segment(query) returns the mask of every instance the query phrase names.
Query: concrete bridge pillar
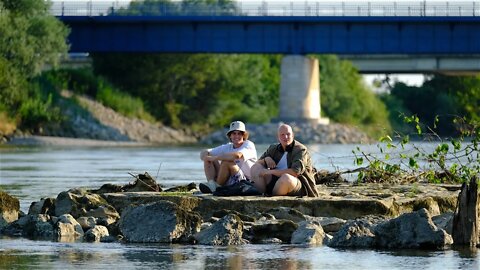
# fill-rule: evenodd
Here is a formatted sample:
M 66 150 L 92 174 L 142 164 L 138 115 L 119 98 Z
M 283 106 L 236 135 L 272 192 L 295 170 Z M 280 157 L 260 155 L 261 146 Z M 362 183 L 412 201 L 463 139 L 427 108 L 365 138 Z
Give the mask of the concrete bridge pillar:
M 282 58 L 281 69 L 280 100 L 280 107 L 278 120 L 286 122 L 305 122 L 325 124 L 329 122 L 327 118 L 321 118 L 320 96 L 319 67 L 318 59 L 299 55 L 287 55 Z

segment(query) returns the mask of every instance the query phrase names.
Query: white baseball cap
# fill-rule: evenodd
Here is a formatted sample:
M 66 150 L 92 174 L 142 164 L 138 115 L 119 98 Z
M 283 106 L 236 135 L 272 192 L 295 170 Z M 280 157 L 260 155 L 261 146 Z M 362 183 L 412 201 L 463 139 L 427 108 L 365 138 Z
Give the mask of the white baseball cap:
M 243 122 L 239 121 L 235 121 L 230 124 L 230 127 L 227 133 L 227 137 L 230 133 L 230 132 L 238 130 L 237 131 L 247 132 L 246 131 L 245 124 Z

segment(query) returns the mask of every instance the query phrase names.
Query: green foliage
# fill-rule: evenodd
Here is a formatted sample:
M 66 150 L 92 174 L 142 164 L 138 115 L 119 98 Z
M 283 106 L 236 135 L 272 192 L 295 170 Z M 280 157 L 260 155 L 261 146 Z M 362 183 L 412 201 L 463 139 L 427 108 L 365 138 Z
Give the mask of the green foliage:
M 152 122 L 156 121 L 150 114 L 145 111 L 143 101 L 140 99 L 114 88 L 111 84 L 104 79 L 93 74 L 91 68 L 83 68 L 81 69 L 68 69 L 52 70 L 43 73 L 40 77 L 41 80 L 47 81 L 58 90 L 67 89 L 72 91 L 77 94 L 86 95 L 93 97 L 104 105 L 126 116 L 142 119 Z
M 91 68 L 81 68 L 77 69 L 65 69 L 51 70 L 43 73 L 42 75 L 56 86 L 58 90 L 67 89 L 81 95 L 86 95 L 94 97 L 97 95 L 99 80 L 97 76 L 93 74 Z
M 237 13 L 237 10 L 233 1 L 227 0 L 186 0 L 175 2 L 177 1 L 161 0 L 146 0 L 142 1 L 132 1 L 127 8 L 122 8 L 113 12 L 117 15 L 166 15 L 164 14 L 173 15 L 177 14 L 188 15 L 224 15 Z
M 55 66 L 59 63 L 60 55 L 66 54 L 68 47 L 65 41 L 68 34 L 67 28 L 59 21 L 48 13 L 48 5 L 46 1 L 40 0 L 1 0 L 0 33 L 0 57 L 6 59 L 20 74 L 26 78 L 30 78 L 38 74 L 45 65 L 48 64 Z
M 99 83 L 99 88 L 97 92 L 96 100 L 100 102 L 104 105 L 111 108 L 117 112 L 128 117 L 143 119 L 151 122 L 155 122 L 155 119 L 149 114 L 145 111 L 142 99 L 132 97 L 131 95 L 125 93 L 118 90 L 101 80 Z
M 447 76 L 438 74 L 433 76 L 420 87 L 412 86 L 408 86 L 402 83 L 396 83 L 391 90 L 389 94 L 382 95 L 382 99 L 392 112 L 390 120 L 394 129 L 403 133 L 418 132 L 418 127 L 412 130 L 410 125 L 404 123 L 402 119 L 404 115 L 410 115 L 414 113 L 429 125 L 421 125 L 425 128 L 427 126 L 431 127 L 432 131 L 441 136 L 458 136 L 462 127 L 454 121 L 456 116 L 464 116 L 468 119 L 479 122 L 480 118 L 480 92 L 480 76 Z
M 141 98 L 145 101 L 146 109 L 159 120 L 168 125 L 178 127 L 187 125 L 205 131 L 223 126 L 235 119 L 251 122 L 265 122 L 277 114 L 279 75 L 279 56 L 245 55 L 174 54 L 138 54 L 134 55 L 112 54 L 93 55 L 94 71 L 107 78 L 123 90 Z
M 48 5 L 46 1 L 40 0 L 0 0 L 0 102 L 3 106 L 2 110 L 6 111 L 9 117 L 14 118 L 23 127 L 29 129 L 36 129 L 46 122 L 51 121 L 56 121 L 58 113 L 52 104 L 52 97 L 45 96 L 31 81 L 41 70 L 46 65 L 57 66 L 61 54 L 66 54 L 68 47 L 65 41 L 68 31 L 66 27 L 55 18 L 48 13 Z
M 21 123 L 21 129 L 35 131 L 39 129 L 43 126 L 47 124 L 56 122 L 60 122 L 62 119 L 59 108 L 53 104 L 53 93 L 49 93 L 42 91 L 38 84 L 32 84 L 32 85 L 28 92 L 28 96 L 20 105 L 16 114 L 19 119 Z
M 336 122 L 358 126 L 372 135 L 392 131 L 388 120 L 388 112 L 385 105 L 363 82 L 357 71 L 350 62 L 344 61 L 340 61 L 336 56 L 328 55 L 323 55 L 318 57 L 320 64 L 321 105 L 324 115 Z
M 458 183 L 469 182 L 472 177 L 480 173 L 480 126 L 478 122 L 474 121 L 466 122 L 464 118 L 457 118 L 457 122 L 462 122 L 463 130 L 461 136 L 445 141 L 435 134 L 434 134 L 439 142 L 433 150 L 426 150 L 410 142 L 408 135 L 404 135 L 395 144 L 389 136 L 385 136 L 377 146 L 384 157 L 372 154 L 367 154 L 358 147 L 353 152 L 355 156 L 354 161 L 356 165 L 360 166 L 364 163 L 364 159 L 368 161 L 368 165 L 362 169 L 358 176 L 358 181 L 363 182 L 412 182 L 425 180 L 434 183 Z M 423 132 L 422 124 L 415 114 L 414 116 L 404 117 L 406 123 L 415 127 L 418 135 L 423 137 L 432 135 Z M 407 152 L 406 148 L 408 144 L 412 144 Z M 427 126 L 428 131 L 433 129 Z M 392 160 L 390 156 L 396 156 Z

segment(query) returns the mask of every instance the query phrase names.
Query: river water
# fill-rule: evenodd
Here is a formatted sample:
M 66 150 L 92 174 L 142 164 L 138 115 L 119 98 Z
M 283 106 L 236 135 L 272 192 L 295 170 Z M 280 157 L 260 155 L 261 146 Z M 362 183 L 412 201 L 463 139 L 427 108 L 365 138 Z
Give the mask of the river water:
M 230 247 L 217 247 L 194 245 L 128 244 L 114 243 L 87 243 L 79 242 L 71 243 L 1 237 L 0 242 L 0 269 L 68 269 L 77 268 L 102 269 L 113 267 L 125 269 L 317 269 L 480 269 L 480 256 L 476 250 L 451 250 L 430 252 L 414 250 L 404 251 L 351 250 L 335 249 L 323 246 L 315 247 L 288 245 L 250 245 Z M 146 172 L 155 177 L 161 185 L 167 187 L 194 182 L 198 184 L 205 179 L 199 157 L 200 147 L 81 147 L 77 146 L 47 147 L 25 147 L 3 146 L 0 149 L 0 188 L 20 199 L 21 210 L 27 212 L 31 202 L 39 200 L 44 197 L 55 197 L 60 192 L 76 187 L 97 188 L 106 183 L 125 184 L 134 180 L 129 173 L 136 174 Z M 354 168 L 352 151 L 356 145 L 309 145 L 317 169 L 342 170 Z M 380 150 L 375 146 L 362 146 L 361 149 L 372 153 Z M 267 145 L 256 145 L 259 154 L 266 149 Z

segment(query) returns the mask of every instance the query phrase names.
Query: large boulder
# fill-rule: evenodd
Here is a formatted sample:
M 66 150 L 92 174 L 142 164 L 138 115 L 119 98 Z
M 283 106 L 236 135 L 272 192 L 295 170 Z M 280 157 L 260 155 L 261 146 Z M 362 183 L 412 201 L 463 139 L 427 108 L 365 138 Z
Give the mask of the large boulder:
M 164 201 L 160 201 L 154 203 L 137 206 L 132 206 L 124 210 L 119 222 L 119 228 L 127 242 L 149 242 L 168 243 L 189 241 L 187 240 L 200 230 L 202 219 L 197 213 L 186 211 L 182 209 L 172 202 Z
M 418 211 L 410 213 L 406 213 L 396 218 L 388 220 L 376 219 L 369 219 L 367 218 L 350 222 L 346 224 L 334 235 L 332 240 L 329 242 L 329 246 L 334 247 L 371 248 L 394 249 L 443 249 L 453 243 L 452 237 L 443 230 L 436 227 L 431 218 L 427 209 L 422 209 Z
M 334 217 L 317 217 L 305 216 L 307 219 L 307 221 L 314 222 L 318 223 L 323 229 L 325 233 L 334 233 L 340 230 L 340 229 L 346 222 L 346 220 Z
M 210 245 L 239 245 L 247 243 L 242 237 L 243 233 L 243 222 L 237 215 L 233 214 L 228 214 L 219 220 L 209 227 L 201 231 L 195 235 L 195 238 L 199 244 Z
M 53 225 L 54 221 L 49 215 L 39 214 L 37 215 L 26 215 L 11 223 L 6 227 L 4 228 L 3 233 L 7 235 L 14 236 L 22 236 L 36 238 L 46 238 L 53 239 L 55 235 L 55 231 Z
M 375 242 L 374 225 L 370 220 L 366 219 L 362 219 L 360 220 L 355 220 L 347 223 L 341 227 L 339 231 L 335 234 L 328 244 L 331 247 L 365 248 L 369 248 L 374 247 Z
M 53 198 L 42 198 L 41 200 L 36 202 L 32 202 L 29 208 L 28 214 L 31 215 L 41 214 L 45 214 L 53 216 L 55 215 L 55 199 Z
M 5 192 L 1 191 L 0 192 L 0 231 L 9 224 L 17 220 L 19 216 L 19 214 L 20 204 L 18 199 L 12 196 Z
M 452 212 L 447 212 L 440 215 L 434 216 L 432 216 L 432 220 L 435 225 L 437 226 L 437 228 L 445 230 L 447 233 L 451 235 L 452 233 L 453 221 L 453 217 L 454 213 Z
M 60 216 L 64 214 L 71 214 L 75 218 L 83 216 L 93 216 L 99 218 L 103 218 L 107 220 L 114 219 L 118 219 L 119 215 L 116 210 L 103 199 L 100 195 L 91 193 L 83 189 L 72 189 L 70 190 L 59 193 L 55 201 L 55 216 Z
M 379 224 L 375 228 L 376 242 L 376 246 L 380 248 L 401 248 L 410 249 L 414 248 L 429 249 L 443 249 L 447 246 L 453 243 L 452 237 L 443 230 L 436 227 L 431 218 L 429 211 L 425 209 L 422 209 L 418 211 L 404 214 L 398 217 Z
M 85 240 L 89 242 L 99 242 L 108 237 L 109 235 L 108 229 L 104 226 L 100 225 L 95 225 L 95 226 L 87 231 L 84 236 Z
M 253 224 L 250 229 L 252 242 L 257 243 L 266 243 L 266 240 L 271 239 L 279 239 L 283 243 L 290 243 L 291 238 L 293 233 L 298 227 L 296 223 L 290 220 L 266 220 L 264 221 L 258 221 Z

